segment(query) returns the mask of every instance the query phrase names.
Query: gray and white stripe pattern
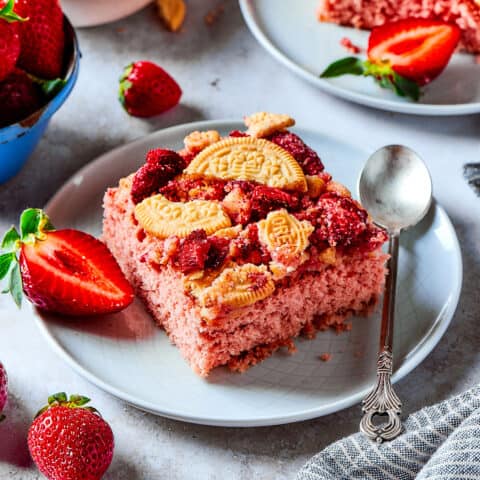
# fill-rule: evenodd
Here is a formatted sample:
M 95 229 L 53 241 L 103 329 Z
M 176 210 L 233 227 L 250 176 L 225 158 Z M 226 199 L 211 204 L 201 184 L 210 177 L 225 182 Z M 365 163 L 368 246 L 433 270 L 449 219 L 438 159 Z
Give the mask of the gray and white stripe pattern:
M 297 480 L 348 480 L 352 479 L 379 480 L 449 480 L 480 479 L 480 385 L 458 396 L 433 406 L 427 407 L 411 415 L 404 423 L 405 432 L 395 440 L 380 445 L 371 441 L 361 433 L 354 434 L 331 445 L 311 459 L 298 474 Z

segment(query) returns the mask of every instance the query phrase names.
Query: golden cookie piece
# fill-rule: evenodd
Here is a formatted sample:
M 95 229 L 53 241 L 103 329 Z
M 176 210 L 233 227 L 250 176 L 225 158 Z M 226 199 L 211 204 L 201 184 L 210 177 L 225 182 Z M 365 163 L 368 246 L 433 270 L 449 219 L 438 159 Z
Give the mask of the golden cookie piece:
M 304 192 L 308 190 L 304 173 L 292 155 L 282 148 L 267 140 L 250 137 L 235 137 L 222 140 L 204 149 L 193 159 L 184 172 L 188 174 L 196 174 L 228 180 L 244 180 L 255 181 L 273 187 Z
M 237 238 L 239 234 L 242 230 L 242 225 L 237 225 L 233 227 L 229 227 L 218 230 L 213 234 L 214 236 L 222 238 L 231 239 Z
M 321 178 L 315 175 L 306 175 L 306 178 L 308 190 L 308 194 L 312 199 L 318 198 L 323 191 L 325 186 L 325 181 Z
M 225 268 L 217 278 L 212 282 L 210 287 L 204 289 L 200 292 L 195 292 L 200 303 L 204 306 L 210 306 L 215 304 L 219 304 L 235 308 L 250 305 L 271 295 L 275 289 L 275 284 L 270 273 L 265 265 L 244 264 Z
M 191 133 L 184 138 L 184 143 L 186 150 L 193 153 L 197 153 L 205 148 L 219 141 L 220 141 L 221 137 L 218 131 L 214 130 L 207 131 L 195 131 Z
M 159 194 L 150 197 L 135 206 L 135 217 L 144 230 L 150 234 L 160 238 L 166 238 L 173 235 L 180 237 L 185 237 L 195 230 L 203 228 L 208 236 L 218 230 L 231 226 L 230 219 L 218 202 L 205 200 L 194 200 L 183 203 L 181 202 L 172 202 L 167 199 L 163 195 Z
M 331 265 L 334 265 L 336 262 L 336 248 L 334 247 L 329 247 L 319 253 L 319 260 L 324 263 Z
M 342 184 L 338 182 L 334 181 L 329 181 L 331 182 L 328 182 L 325 188 L 326 193 L 327 192 L 336 193 L 341 196 L 344 197 L 351 197 L 351 192 Z
M 258 138 L 266 137 L 278 131 L 281 131 L 295 124 L 295 120 L 286 114 L 277 114 L 265 112 L 258 112 L 244 118 L 244 122 L 248 129 L 246 133 L 251 136 Z
M 183 23 L 185 18 L 186 12 L 186 5 L 184 0 L 156 0 L 158 14 L 166 27 L 169 31 L 175 32 L 179 30 Z
M 313 232 L 314 228 L 312 224 L 306 220 L 300 221 L 283 209 L 275 211 L 270 212 L 265 219 L 258 222 L 258 232 L 260 241 L 266 246 L 270 253 L 274 253 L 280 249 L 287 247 L 291 255 L 301 255 L 309 245 L 309 235 Z

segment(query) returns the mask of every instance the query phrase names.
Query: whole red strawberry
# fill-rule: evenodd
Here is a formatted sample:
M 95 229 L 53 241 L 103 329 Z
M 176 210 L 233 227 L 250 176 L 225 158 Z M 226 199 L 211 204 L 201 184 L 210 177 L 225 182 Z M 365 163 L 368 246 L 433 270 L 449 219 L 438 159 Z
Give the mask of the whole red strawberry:
M 1 362 L 0 363 L 0 422 L 4 417 L 2 413 L 7 401 L 8 391 L 8 382 L 7 375 L 6 371 Z
M 65 393 L 58 393 L 48 398 L 48 405 L 40 411 L 30 427 L 28 434 L 28 445 L 31 456 L 41 473 L 51 480 L 99 480 L 104 474 L 112 461 L 114 448 L 114 439 L 112 431 L 108 424 L 93 407 L 84 407 L 90 400 L 84 396 L 72 395 L 68 400 Z
M 0 84 L 0 128 L 13 124 L 24 119 L 37 110 L 42 106 L 42 94 L 39 86 L 33 82 L 25 72 L 16 68 L 15 70 L 6 77 Z
M 28 20 L 19 25 L 19 29 L 21 44 L 21 52 L 18 62 L 18 66 L 32 74 L 44 79 L 52 79 L 62 76 L 65 42 L 65 37 L 63 25 L 63 14 L 58 0 L 16 0 L 15 9 L 17 13 Z
M 175 80 L 164 70 L 160 67 L 151 62 L 145 61 L 138 61 L 126 67 L 120 80 L 119 99 L 127 112 L 131 115 L 139 117 L 149 117 L 157 115 L 177 105 L 182 95 L 182 90 Z
M 127 307 L 134 299 L 133 290 L 120 269 L 116 261 L 106 246 L 94 237 L 81 231 L 69 229 L 54 231 L 47 215 L 39 209 L 27 209 L 22 214 L 20 220 L 20 235 L 13 226 L 5 235 L 1 244 L 5 252 L 0 257 L 0 280 L 9 273 L 9 291 L 17 304 L 21 304 L 22 290 L 34 305 L 46 311 L 75 316 L 107 314 L 119 311 Z
M 166 149 L 155 149 L 147 153 L 146 162 L 135 174 L 132 185 L 131 193 L 132 201 L 136 204 L 156 192 L 162 187 L 166 185 L 170 180 L 183 171 L 186 166 L 186 162 L 179 154 L 174 151 Z
M 20 54 L 20 44 L 19 27 L 18 22 L 25 20 L 14 11 L 15 0 L 9 0 L 5 4 L 5 0 L 0 0 L 0 81 L 4 80 L 14 69 L 18 58 Z

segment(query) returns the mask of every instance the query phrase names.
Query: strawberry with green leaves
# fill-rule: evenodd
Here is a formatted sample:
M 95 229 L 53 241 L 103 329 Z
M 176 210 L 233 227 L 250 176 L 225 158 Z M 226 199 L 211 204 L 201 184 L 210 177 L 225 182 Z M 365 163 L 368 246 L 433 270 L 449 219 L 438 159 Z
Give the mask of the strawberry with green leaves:
M 372 76 L 381 87 L 393 90 L 396 94 L 418 100 L 420 95 L 420 87 L 430 82 L 438 76 L 446 67 L 458 44 L 460 37 L 460 29 L 456 25 L 436 20 L 410 18 L 385 24 L 373 29 L 370 35 L 367 53 L 369 60 L 363 61 L 356 57 L 348 57 L 334 62 L 321 74 L 321 78 L 329 78 L 349 74 L 361 76 Z
M 6 78 L 14 69 L 20 55 L 21 45 L 19 31 L 19 22 L 23 22 L 28 19 L 22 17 L 14 10 L 15 4 L 15 0 L 8 0 L 7 4 L 0 1 L 0 82 Z
M 86 406 L 90 400 L 86 397 L 78 395 L 71 395 L 69 399 L 65 393 L 58 393 L 48 398 L 48 405 L 40 410 L 29 429 L 28 436 L 28 445 L 31 456 L 41 473 L 51 480 L 100 480 L 108 468 L 113 458 L 114 446 L 114 437 L 110 426 L 100 415 L 96 409 Z
M 35 306 L 46 311 L 74 316 L 107 314 L 119 311 L 127 307 L 134 299 L 133 289 L 105 244 L 89 234 L 74 229 L 55 230 L 46 214 L 41 209 L 27 209 L 22 214 L 20 220 L 20 233 L 14 226 L 5 234 L 1 246 L 3 252 L 0 256 L 0 279 L 6 278 L 8 283 L 5 293 L 10 293 L 19 307 L 22 299 L 22 291 Z
M 177 105 L 182 95 L 182 90 L 175 80 L 163 69 L 154 63 L 146 61 L 138 61 L 126 67 L 120 80 L 119 95 L 119 99 L 124 108 L 130 115 L 140 117 L 149 117 L 157 115 L 166 111 Z

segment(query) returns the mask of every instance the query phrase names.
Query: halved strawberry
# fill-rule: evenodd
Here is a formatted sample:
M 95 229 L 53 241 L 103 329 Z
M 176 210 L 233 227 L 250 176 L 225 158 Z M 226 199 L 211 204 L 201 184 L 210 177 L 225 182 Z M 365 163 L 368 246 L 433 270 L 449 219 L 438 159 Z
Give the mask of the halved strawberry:
M 388 64 L 395 72 L 404 77 L 414 81 L 419 85 L 425 85 L 438 76 L 447 65 L 460 39 L 460 30 L 458 26 L 440 21 L 439 20 L 420 19 L 408 19 L 390 23 L 373 29 L 369 37 L 368 52 L 368 57 L 371 62 L 378 64 Z
M 419 87 L 429 83 L 440 74 L 447 65 L 460 39 L 460 30 L 456 25 L 437 20 L 411 18 L 385 24 L 373 29 L 369 38 L 368 53 L 368 60 L 364 61 L 356 57 L 348 57 L 334 62 L 321 74 L 321 78 L 329 78 L 347 74 L 366 76 L 372 76 L 381 87 L 392 89 L 400 96 L 408 96 L 417 101 L 420 95 Z
M 17 304 L 20 304 L 22 287 L 25 294 L 35 306 L 47 311 L 75 316 L 105 314 L 119 311 L 127 307 L 133 300 L 134 296 L 132 288 L 124 276 L 112 254 L 103 243 L 87 233 L 70 229 L 54 231 L 48 217 L 40 209 L 28 209 L 23 212 L 20 222 L 21 235 L 12 227 L 3 238 L 2 249 L 8 251 L 0 256 L 0 278 L 5 277 L 10 271 L 10 280 L 8 289 L 12 294 Z M 20 257 L 17 261 L 17 251 Z

